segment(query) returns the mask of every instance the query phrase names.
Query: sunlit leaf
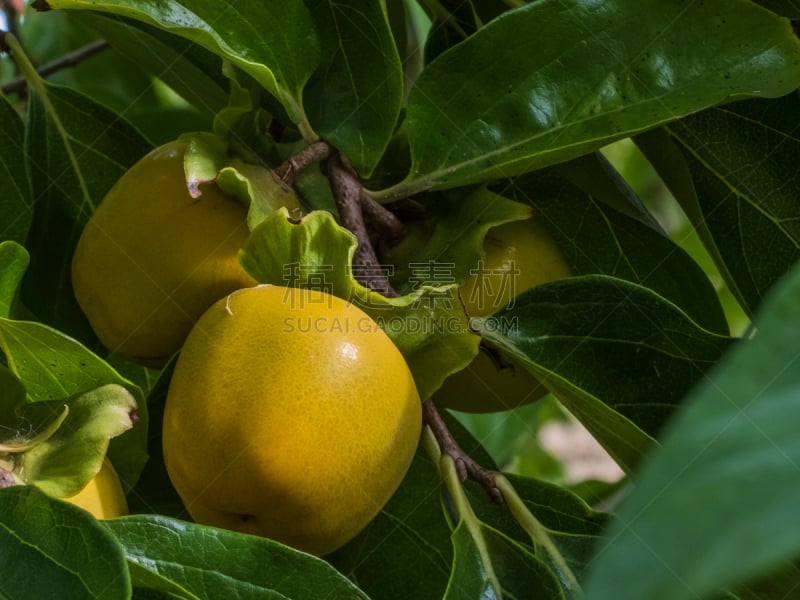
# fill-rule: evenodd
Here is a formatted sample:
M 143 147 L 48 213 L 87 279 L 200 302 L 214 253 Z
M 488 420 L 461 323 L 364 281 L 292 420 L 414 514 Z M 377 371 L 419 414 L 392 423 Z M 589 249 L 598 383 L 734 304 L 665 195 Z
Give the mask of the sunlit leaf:
M 505 13 L 433 61 L 419 77 L 408 101 L 408 123 L 413 163 L 412 173 L 392 194 L 430 187 L 445 188 L 498 177 L 507 177 L 579 156 L 612 142 L 728 99 L 750 95 L 777 97 L 800 85 L 800 44 L 786 21 L 744 0 L 709 0 L 702 2 L 647 0 L 643 2 L 578 0 L 545 0 Z
M 341 597 L 366 600 L 367 596 L 352 583 L 321 559 L 292 549 L 267 539 L 156 516 L 130 516 L 107 521 L 105 526 L 121 543 L 127 559 L 170 580 L 205 600 L 232 597 L 241 599 L 284 598 L 303 600 L 310 598 Z

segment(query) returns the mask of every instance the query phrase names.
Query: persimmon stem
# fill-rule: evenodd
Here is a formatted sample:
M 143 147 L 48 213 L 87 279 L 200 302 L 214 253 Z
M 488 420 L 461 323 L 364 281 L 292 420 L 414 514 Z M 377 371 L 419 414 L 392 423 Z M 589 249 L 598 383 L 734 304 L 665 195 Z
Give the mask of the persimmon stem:
M 364 218 L 367 224 L 384 235 L 387 241 L 390 245 L 394 245 L 402 239 L 406 233 L 404 224 L 397 215 L 365 194 L 361 192 L 360 197 L 361 206 Z
M 352 261 L 354 278 L 365 286 L 387 297 L 398 297 L 397 292 L 392 288 L 387 275 L 381 267 L 371 242 L 364 220 L 361 199 L 362 187 L 355 173 L 339 153 L 332 155 L 326 162 L 327 173 L 342 225 L 356 237 L 357 245 Z
M 488 470 L 480 465 L 461 448 L 443 420 L 434 403 L 429 399 L 423 403 L 423 421 L 430 429 L 438 444 L 442 454 L 450 456 L 453 460 L 459 479 L 463 482 L 471 478 L 480 484 L 486 491 L 492 501 L 501 506 L 505 505 L 505 499 L 496 482 L 496 473 Z
M 301 172 L 313 164 L 327 160 L 333 153 L 333 148 L 326 142 L 321 141 L 310 144 L 289 158 L 273 170 L 274 175 L 278 177 L 284 184 L 291 185 L 295 177 Z

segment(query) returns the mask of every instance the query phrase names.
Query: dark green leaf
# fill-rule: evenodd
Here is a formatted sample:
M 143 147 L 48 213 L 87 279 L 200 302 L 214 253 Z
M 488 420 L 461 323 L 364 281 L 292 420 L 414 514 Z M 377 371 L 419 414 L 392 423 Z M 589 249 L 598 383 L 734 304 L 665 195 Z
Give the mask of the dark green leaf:
M 311 16 L 301 0 L 243 0 L 222 6 L 214 0 L 190 0 L 180 3 L 175 0 L 153 3 L 143 3 L 136 0 L 102 0 L 96 3 L 83 0 L 46 0 L 49 7 L 61 9 L 87 9 L 123 15 L 178 35 L 196 43 L 247 72 L 267 90 L 280 99 L 289 114 L 296 123 L 305 122 L 301 101 L 303 87 L 319 61 L 319 43 Z
M 663 446 L 643 465 L 633 494 L 622 504 L 594 564 L 586 586 L 587 600 L 619 599 L 621 582 L 625 582 L 624 595 L 633 598 L 698 598 L 740 585 L 785 565 L 800 555 L 800 524 L 795 516 L 800 499 L 800 479 L 797 475 L 800 453 L 796 425 L 800 420 L 800 359 L 797 352 L 797 332 L 800 327 L 800 269 L 796 268 L 767 298 L 756 321 L 756 336 L 733 347 L 718 368 L 696 388 L 663 437 Z
M 450 542 L 450 530 L 442 512 L 441 481 L 437 470 L 420 448 L 409 471 L 393 497 L 363 532 L 329 558 L 334 566 L 353 580 L 375 600 L 407 600 L 413 598 L 441 597 L 446 589 L 452 561 L 452 546 Z
M 718 265 L 728 284 L 748 314 L 753 315 L 767 290 L 800 258 L 800 214 L 797 201 L 800 191 L 800 94 L 795 93 L 777 100 L 755 100 L 735 103 L 707 110 L 669 125 L 667 130 L 684 157 L 675 156 L 659 137 L 650 142 L 646 137 L 641 144 L 689 215 L 718 261 Z M 693 188 L 676 180 L 684 160 L 693 181 Z
M 340 598 L 367 599 L 366 595 L 348 580 L 322 560 L 266 539 L 156 516 L 130 516 L 104 522 L 120 542 L 128 559 L 176 583 L 195 595 L 206 600 L 235 597 L 239 599 L 288 598 L 303 600 L 311 598 Z
M 35 488 L 26 485 L 0 489 L 0 576 L 3 598 L 52 598 L 56 596 L 61 600 L 82 600 L 86 598 L 116 600 L 131 597 L 131 583 L 120 546 L 96 520 L 84 511 L 68 504 L 50 498 Z
M 613 140 L 623 138 L 730 98 L 754 95 L 774 97 L 786 94 L 800 84 L 800 45 L 788 22 L 744 0 L 708 0 L 701 2 L 650 0 L 641 1 L 543 0 L 503 14 L 466 40 L 438 57 L 421 74 L 408 100 L 408 125 L 414 167 L 409 177 L 388 195 L 431 187 L 446 188 L 498 177 L 507 177 L 585 154 Z
M 484 525 L 479 525 L 477 534 L 470 531 L 462 520 L 453 532 L 454 562 L 445 600 L 460 600 L 466 598 L 507 598 L 511 599 L 540 598 L 557 599 L 565 597 L 560 585 L 552 571 L 528 550 L 494 529 Z
M 8 240 L 24 243 L 31 223 L 32 211 L 32 194 L 29 180 L 25 167 L 25 151 L 23 147 L 24 129 L 20 116 L 7 100 L 0 95 L 0 224 L 0 242 Z
M 177 353 L 164 368 L 147 398 L 147 405 L 151 424 L 147 433 L 147 450 L 149 458 L 136 485 L 129 496 L 128 502 L 131 513 L 155 513 L 177 518 L 187 518 L 187 512 L 169 477 L 163 457 L 162 435 L 163 415 L 169 386 L 177 357 Z
M 755 0 L 753 1 L 780 15 L 795 19 L 800 19 L 800 2 L 797 0 Z
M 710 333 L 699 327 L 676 306 L 646 288 L 608 276 L 583 276 L 542 285 L 518 296 L 514 305 L 490 318 L 473 320 L 485 338 L 516 358 L 556 394 L 565 405 L 589 430 L 624 469 L 630 471 L 651 447 L 652 438 L 687 392 L 721 356 L 730 339 Z
M 758 579 L 736 589 L 734 597 L 738 600 L 785 600 L 794 596 L 800 591 L 800 563 L 794 562 L 770 572 Z
M 94 347 L 96 339 L 73 295 L 71 280 L 71 261 L 75 246 L 85 223 L 105 194 L 129 166 L 150 150 L 150 146 L 139 133 L 121 117 L 69 88 L 45 85 L 46 100 L 34 95 L 31 99 L 25 148 L 28 159 L 27 166 L 33 186 L 35 205 L 34 219 L 27 246 L 31 256 L 31 265 L 23 281 L 21 299 L 38 319 Z M 47 102 L 54 112 L 46 111 Z
M 356 0 L 305 0 L 314 17 L 322 44 L 322 64 L 306 87 L 303 98 L 305 108 L 313 128 L 325 139 L 342 151 L 362 176 L 369 176 L 381 157 L 393 133 L 403 99 L 403 68 L 381 3 Z
M 533 206 L 541 221 L 554 236 L 573 273 L 609 275 L 648 287 L 677 305 L 699 324 L 710 331 L 725 334 L 729 331 L 724 313 L 713 285 L 698 264 L 660 229 L 634 196 L 625 198 L 622 191 L 615 191 L 607 173 L 605 189 L 598 184 L 606 172 L 597 163 L 596 157 L 585 157 L 559 166 L 523 175 L 501 189 L 504 195 Z M 587 193 L 588 182 L 574 176 L 577 171 L 591 174 L 594 184 Z
M 19 286 L 29 262 L 29 256 L 24 247 L 12 241 L 0 242 L 0 318 L 9 318 L 12 313 L 12 306 L 19 290 Z
M 159 600 L 164 599 L 173 600 L 177 599 L 184 600 L 200 600 L 200 596 L 193 594 L 175 582 L 133 561 L 129 561 L 128 565 L 133 588 L 133 600 Z

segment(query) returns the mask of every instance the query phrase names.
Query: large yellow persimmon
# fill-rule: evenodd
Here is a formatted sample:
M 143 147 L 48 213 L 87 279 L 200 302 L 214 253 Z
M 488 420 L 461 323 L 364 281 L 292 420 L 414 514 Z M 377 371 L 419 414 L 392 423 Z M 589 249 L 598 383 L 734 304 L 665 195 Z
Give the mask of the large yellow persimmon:
M 316 555 L 326 555 L 349 541 L 373 519 L 397 488 L 413 458 L 421 430 L 421 403 L 411 373 L 396 346 L 366 313 L 346 301 L 321 292 L 265 285 L 239 290 L 214 304 L 195 325 L 179 356 L 166 401 L 163 429 L 164 456 L 169 476 L 193 519 L 201 523 L 271 538 Z
M 136 163 L 112 188 L 89 220 L 78 243 L 72 265 L 72 280 L 76 298 L 101 342 L 112 351 L 146 365 L 160 367 L 179 348 L 194 323 L 213 302 L 234 290 L 257 284 L 238 263 L 238 251 L 249 233 L 246 222 L 247 208 L 238 199 L 223 192 L 214 184 L 201 186 L 202 195 L 195 199 L 188 194 L 184 168 L 185 142 L 175 141 L 157 148 Z M 258 187 L 254 171 L 267 171 L 258 167 L 248 166 L 251 183 Z
M 106 459 L 97 475 L 76 495 L 62 499 L 68 502 L 86 510 L 98 519 L 107 519 L 127 515 L 129 512 L 127 503 L 121 483 L 111 463 Z
M 510 222 L 491 229 L 484 240 L 484 256 L 476 270 L 476 274 L 461 287 L 460 293 L 466 313 L 472 317 L 486 317 L 509 305 L 517 295 L 535 286 L 571 276 L 570 268 L 550 233 L 536 218 Z M 447 378 L 433 398 L 437 405 L 472 413 L 491 412 L 511 409 L 540 398 L 547 393 L 547 389 L 519 363 L 498 353 L 482 351 L 467 368 Z

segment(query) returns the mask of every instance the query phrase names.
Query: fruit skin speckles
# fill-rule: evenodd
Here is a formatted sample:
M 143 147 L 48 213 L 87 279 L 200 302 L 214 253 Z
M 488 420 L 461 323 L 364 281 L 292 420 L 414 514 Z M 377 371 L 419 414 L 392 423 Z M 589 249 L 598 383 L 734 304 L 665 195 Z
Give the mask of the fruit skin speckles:
M 369 523 L 393 494 L 410 466 L 421 433 L 421 406 L 415 383 L 402 355 L 384 332 L 377 327 L 302 331 L 287 329 L 285 321 L 306 317 L 356 321 L 370 317 L 344 300 L 316 291 L 265 285 L 240 290 L 215 303 L 201 318 L 189 336 L 177 362 L 166 404 L 163 428 L 164 457 L 170 478 L 193 519 L 201 523 L 268 537 L 317 555 L 327 555 L 351 539 Z M 353 352 L 341 353 L 342 346 L 357 349 Z

